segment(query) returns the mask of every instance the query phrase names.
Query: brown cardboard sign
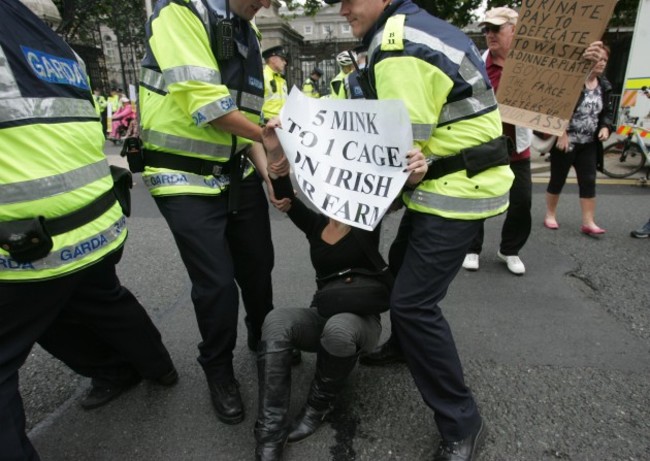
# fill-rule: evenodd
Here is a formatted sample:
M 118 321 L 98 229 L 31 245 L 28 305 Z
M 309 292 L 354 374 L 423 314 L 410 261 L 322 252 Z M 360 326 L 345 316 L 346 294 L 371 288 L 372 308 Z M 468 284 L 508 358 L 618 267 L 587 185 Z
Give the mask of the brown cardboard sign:
M 504 68 L 497 95 L 502 121 L 556 135 L 561 135 L 568 125 L 586 78 L 593 64 L 580 58 L 589 44 L 600 39 L 613 12 L 617 0 L 523 0 L 513 41 Z

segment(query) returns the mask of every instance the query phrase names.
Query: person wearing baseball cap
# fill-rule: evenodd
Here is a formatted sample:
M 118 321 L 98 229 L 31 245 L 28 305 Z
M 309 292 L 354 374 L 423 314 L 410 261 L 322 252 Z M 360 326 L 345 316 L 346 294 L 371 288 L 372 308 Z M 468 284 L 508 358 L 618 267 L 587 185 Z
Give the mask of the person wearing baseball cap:
M 514 148 L 509 152 L 511 169 L 516 176 L 509 194 L 510 204 L 502 228 L 500 246 L 496 256 L 506 263 L 508 270 L 515 275 L 524 275 L 526 268 L 519 256 L 519 252 L 525 244 L 531 232 L 532 183 L 530 161 L 530 149 L 532 138 L 532 130 L 503 122 L 503 133 L 512 139 Z M 487 11 L 480 25 L 486 38 L 488 49 L 483 55 L 488 75 L 493 87 L 497 91 L 505 62 L 513 41 L 518 15 L 517 11 L 507 7 L 497 7 Z M 470 271 L 479 270 L 479 256 L 482 250 L 485 229 L 481 226 L 470 247 L 463 262 L 463 268 Z
M 288 54 L 283 46 L 274 46 L 263 51 L 262 54 L 266 64 L 264 68 L 264 104 L 262 110 L 264 120 L 267 121 L 271 118 L 278 115 L 287 98 L 287 86 L 284 74 L 288 61 Z

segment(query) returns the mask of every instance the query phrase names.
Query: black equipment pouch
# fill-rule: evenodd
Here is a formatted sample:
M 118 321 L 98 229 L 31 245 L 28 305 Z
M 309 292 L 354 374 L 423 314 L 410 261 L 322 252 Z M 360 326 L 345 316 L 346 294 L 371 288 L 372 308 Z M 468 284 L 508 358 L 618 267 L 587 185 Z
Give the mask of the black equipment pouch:
M 377 94 L 371 83 L 370 78 L 369 71 L 367 67 L 366 68 L 357 70 L 358 76 L 358 82 L 366 99 L 377 100 Z
M 464 161 L 467 177 L 472 177 L 490 168 L 498 166 L 509 165 L 510 161 L 509 156 L 510 146 L 512 142 L 508 136 L 503 135 L 481 145 L 467 149 L 461 150 L 460 154 Z
M 278 91 L 277 84 L 275 80 L 271 80 L 270 83 L 271 89 L 273 93 L 277 93 Z
M 142 140 L 138 137 L 131 137 L 125 139 L 120 155 L 126 158 L 129 166 L 129 170 L 134 173 L 139 173 L 143 172 L 145 167 Z
M 19 263 L 28 263 L 42 258 L 48 255 L 53 246 L 53 242 L 51 237 L 45 228 L 44 224 L 45 218 L 41 216 L 17 221 L 0 223 L 0 247 L 9 253 L 12 258 Z
M 110 169 L 112 178 L 114 183 L 113 190 L 115 197 L 120 205 L 125 216 L 129 217 L 131 214 L 131 195 L 130 190 L 133 184 L 132 175 L 129 170 L 111 164 Z

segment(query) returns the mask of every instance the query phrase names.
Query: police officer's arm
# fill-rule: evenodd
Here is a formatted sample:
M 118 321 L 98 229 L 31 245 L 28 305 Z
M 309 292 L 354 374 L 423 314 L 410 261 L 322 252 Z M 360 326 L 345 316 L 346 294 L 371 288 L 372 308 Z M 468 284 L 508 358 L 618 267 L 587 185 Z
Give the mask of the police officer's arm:
M 262 129 L 256 124 L 247 119 L 240 111 L 234 111 L 220 117 L 211 121 L 210 124 L 216 128 L 238 136 L 250 139 L 257 142 L 262 142 Z

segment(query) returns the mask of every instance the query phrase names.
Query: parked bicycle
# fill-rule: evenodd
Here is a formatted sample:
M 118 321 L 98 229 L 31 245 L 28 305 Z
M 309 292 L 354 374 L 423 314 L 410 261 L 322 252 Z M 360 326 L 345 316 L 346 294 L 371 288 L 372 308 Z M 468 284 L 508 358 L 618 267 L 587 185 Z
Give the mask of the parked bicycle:
M 638 117 L 628 118 L 628 119 L 623 129 L 619 129 L 619 134 L 627 134 L 624 140 L 617 141 L 605 148 L 603 155 L 603 173 L 612 178 L 623 178 L 628 177 L 640 171 L 646 166 L 648 166 L 645 177 L 646 182 L 650 177 L 650 145 L 646 141 L 650 141 L 650 132 L 642 127 L 638 126 Z

